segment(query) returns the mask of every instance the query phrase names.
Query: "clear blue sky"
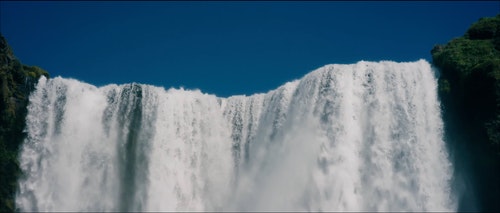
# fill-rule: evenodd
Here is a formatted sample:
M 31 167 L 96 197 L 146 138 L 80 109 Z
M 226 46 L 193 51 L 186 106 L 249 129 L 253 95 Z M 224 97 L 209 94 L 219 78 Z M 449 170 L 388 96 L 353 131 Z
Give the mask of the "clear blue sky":
M 265 92 L 291 80 L 296 79 L 321 66 L 333 63 L 354 63 L 361 60 L 377 61 L 381 60 L 410 61 L 421 59 L 431 60 L 430 51 L 435 44 L 442 44 L 455 37 L 461 36 L 472 23 L 485 16 L 493 16 L 500 12 L 500 2 L 433 2 L 429 1 L 411 2 L 404 1 L 396 2 L 299 2 L 162 2 L 117 1 L 103 2 L 94 1 L 76 2 L 28 2 L 0 1 L 0 32 L 5 36 L 18 58 L 25 64 L 40 66 L 50 72 L 51 76 L 72 77 L 99 86 L 111 83 L 124 83 L 137 82 L 160 86 L 193 89 L 197 88 L 205 92 L 224 96 Z

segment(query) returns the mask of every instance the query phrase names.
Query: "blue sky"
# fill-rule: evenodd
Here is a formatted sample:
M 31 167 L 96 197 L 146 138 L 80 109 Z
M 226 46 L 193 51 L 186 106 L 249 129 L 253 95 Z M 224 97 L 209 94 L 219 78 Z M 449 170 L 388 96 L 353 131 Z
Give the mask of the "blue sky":
M 274 89 L 288 81 L 299 78 L 311 71 L 326 64 L 339 63 L 354 63 L 361 60 L 375 61 L 384 60 L 402 61 L 431 60 L 430 51 L 435 44 L 442 44 L 463 34 L 470 25 L 481 17 L 497 15 L 500 11 L 500 1 L 478 2 L 450 1 L 436 2 L 427 1 L 351 2 L 332 1 L 308 2 L 297 1 L 285 2 L 168 2 L 162 1 L 142 2 L 136 1 L 28 2 L 0 1 L 0 31 L 8 41 L 17 57 L 25 64 L 40 66 L 50 72 L 51 76 L 69 77 L 99 86 L 111 83 L 126 83 L 135 82 L 175 88 L 197 89 L 223 97 L 238 94 L 251 94 Z

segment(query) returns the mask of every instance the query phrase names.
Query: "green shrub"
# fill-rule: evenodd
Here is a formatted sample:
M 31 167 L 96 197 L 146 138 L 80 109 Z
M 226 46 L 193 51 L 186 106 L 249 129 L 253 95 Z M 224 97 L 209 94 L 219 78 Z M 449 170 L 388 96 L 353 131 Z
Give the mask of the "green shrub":
M 500 19 L 498 15 L 495 17 L 488 17 L 482 18 L 477 22 L 472 25 L 467 32 L 465 36 L 469 39 L 473 40 L 480 39 L 492 39 L 498 31 L 500 24 Z

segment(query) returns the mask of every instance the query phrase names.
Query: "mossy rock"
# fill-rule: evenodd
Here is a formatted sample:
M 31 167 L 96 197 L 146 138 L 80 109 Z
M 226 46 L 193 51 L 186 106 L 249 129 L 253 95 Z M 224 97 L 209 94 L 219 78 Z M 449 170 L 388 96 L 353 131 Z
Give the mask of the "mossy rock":
M 463 150 L 458 153 L 467 153 L 454 158 L 460 159 L 454 162 L 456 170 L 461 170 L 465 167 L 469 168 L 465 174 L 471 177 L 474 185 L 470 187 L 476 195 L 465 199 L 478 199 L 479 211 L 487 211 L 496 212 L 500 211 L 500 204 L 497 199 L 500 195 L 500 176 L 492 175 L 492 171 L 497 171 L 500 166 L 500 14 L 494 17 L 481 18 L 477 22 L 472 24 L 463 36 L 453 39 L 444 45 L 436 45 L 431 51 L 434 66 L 439 69 L 441 74 L 438 81 L 439 87 L 439 95 L 443 109 L 443 119 L 445 123 L 445 134 L 453 155 L 457 155 L 456 150 Z
M 439 89 L 439 91 L 445 93 L 449 93 L 451 91 L 451 87 L 449 81 L 445 79 L 439 79 L 438 83 Z
M 462 79 L 467 77 L 473 70 L 473 68 L 479 66 L 483 63 L 490 63 L 500 57 L 500 52 L 494 48 L 492 40 L 471 40 L 464 37 L 454 39 L 444 46 L 437 46 L 431 51 L 433 56 L 433 61 L 436 66 L 441 68 L 445 72 L 452 72 L 458 75 Z
M 15 193 L 17 185 L 17 180 L 21 173 L 18 161 L 18 156 L 19 148 L 26 135 L 24 131 L 25 125 L 25 117 L 27 113 L 28 98 L 30 93 L 34 90 L 36 82 L 42 75 L 48 77 L 48 72 L 36 66 L 31 66 L 23 65 L 14 55 L 3 36 L 0 35 L 0 212 L 15 212 Z
M 479 21 L 473 24 L 468 30 L 465 36 L 469 39 L 474 40 L 481 39 L 493 39 L 499 31 L 500 30 L 499 25 L 500 27 L 500 15 L 495 16 L 497 17 L 486 17 L 479 19 Z
M 35 79 L 37 79 L 41 77 L 42 75 L 46 77 L 47 78 L 49 78 L 49 76 L 48 72 L 41 68 L 37 66 L 29 66 L 23 65 L 23 68 L 26 73 L 24 74 Z

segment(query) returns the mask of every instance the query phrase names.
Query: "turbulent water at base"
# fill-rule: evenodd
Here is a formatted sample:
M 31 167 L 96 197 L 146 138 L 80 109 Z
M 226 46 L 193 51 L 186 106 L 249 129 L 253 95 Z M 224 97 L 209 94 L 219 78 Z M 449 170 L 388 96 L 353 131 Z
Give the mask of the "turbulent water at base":
M 24 175 L 20 180 L 16 200 L 17 207 L 22 211 L 308 211 L 455 211 L 457 207 L 450 185 L 453 172 L 443 140 L 443 124 L 436 92 L 437 84 L 431 65 L 424 60 L 409 63 L 381 62 L 360 62 L 350 65 L 327 65 L 265 94 L 221 98 L 195 90 L 171 89 L 139 84 L 113 85 L 97 87 L 71 79 L 57 78 L 40 80 L 35 91 L 30 97 L 27 120 L 27 137 L 20 153 L 20 163 Z

